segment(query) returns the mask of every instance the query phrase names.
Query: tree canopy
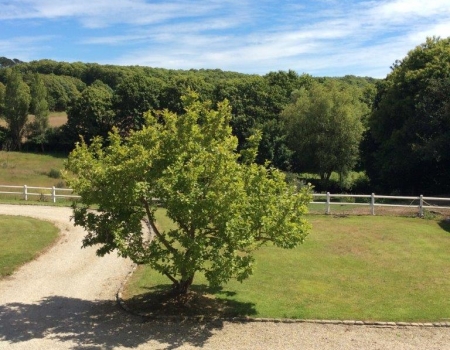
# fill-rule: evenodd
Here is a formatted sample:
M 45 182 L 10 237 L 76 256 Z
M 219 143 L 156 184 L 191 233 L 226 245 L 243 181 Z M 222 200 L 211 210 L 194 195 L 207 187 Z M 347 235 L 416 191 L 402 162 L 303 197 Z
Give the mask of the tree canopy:
M 288 143 L 286 130 L 280 113 L 292 102 L 292 94 L 302 88 L 308 90 L 313 83 L 326 84 L 330 81 L 357 91 L 360 98 L 366 105 L 371 106 L 373 101 L 374 79 L 351 76 L 339 78 L 325 78 L 315 77 L 305 74 L 300 75 L 291 70 L 287 71 L 270 72 L 263 76 L 207 69 L 175 70 L 136 66 L 119 66 L 77 62 L 58 62 L 44 59 L 30 62 L 18 62 L 13 68 L 22 74 L 24 82 L 32 88 L 36 73 L 43 80 L 47 94 L 45 98 L 50 111 L 67 111 L 69 121 L 61 128 L 49 128 L 43 133 L 32 126 L 28 128 L 32 133 L 22 139 L 26 144 L 27 149 L 34 149 L 38 144 L 50 151 L 65 151 L 73 149 L 75 143 L 81 135 L 88 142 L 96 135 L 105 137 L 112 126 L 117 127 L 122 136 L 143 127 L 145 123 L 144 113 L 150 110 L 166 109 L 177 114 L 185 113 L 181 97 L 190 89 L 198 92 L 200 101 L 210 100 L 215 104 L 226 99 L 230 102 L 232 113 L 231 125 L 233 134 L 238 140 L 238 151 L 253 147 L 247 141 L 248 137 L 256 133 L 261 133 L 256 160 L 257 164 L 270 164 L 284 171 L 305 170 L 296 166 L 293 150 Z M 6 84 L 6 68 L 0 67 L 0 83 Z M 34 111 L 33 100 L 30 111 Z
M 49 127 L 49 111 L 47 99 L 47 90 L 43 81 L 39 74 L 35 73 L 31 84 L 31 96 L 30 111 L 34 116 L 33 122 L 28 125 L 28 138 L 32 140 L 37 144 L 41 145 L 42 151 L 44 146 L 43 146 L 46 141 L 46 133 Z
M 294 96 L 294 102 L 286 106 L 282 114 L 289 147 L 294 151 L 293 162 L 296 170 L 318 173 L 323 181 L 328 180 L 333 171 L 342 174 L 352 169 L 358 160 L 359 146 L 364 128 L 361 117 L 368 112 L 366 105 L 361 102 L 361 97 L 356 90 L 331 81 L 322 84 L 314 83 L 307 89 L 302 87 Z
M 404 59 L 395 63 L 391 72 L 383 82 L 378 85 L 378 90 L 370 120 L 370 131 L 367 142 L 369 151 L 365 153 L 366 167 L 370 176 L 377 185 L 385 190 L 407 193 L 442 193 L 450 190 L 448 179 L 450 175 L 450 151 L 449 147 L 450 133 L 450 115 L 449 111 L 450 97 L 450 39 L 428 38 L 426 42 L 410 51 Z
M 25 126 L 28 119 L 28 112 L 31 99 L 30 90 L 28 86 L 23 80 L 22 74 L 17 70 L 11 68 L 7 76 L 7 82 L 5 91 L 3 113 L 3 119 L 6 121 L 9 132 L 9 136 L 11 137 L 11 145 L 12 149 L 20 149 L 25 131 Z
M 260 134 L 254 135 L 247 141 L 254 146 L 237 153 L 237 140 L 229 126 L 232 116 L 228 101 L 219 103 L 215 111 L 209 102 L 200 102 L 197 95 L 192 92 L 182 98 L 186 111 L 179 115 L 166 110 L 157 114 L 145 113 L 146 126 L 122 138 L 117 131 L 110 134 L 107 147 L 103 145 L 101 138 L 96 138 L 91 145 L 80 143 L 69 156 L 67 168 L 74 176 L 68 176 L 68 182 L 83 199 L 74 208 L 74 224 L 84 226 L 89 233 L 84 240 L 84 246 L 100 244 L 98 252 L 101 256 L 114 250 L 140 264 L 147 264 L 171 280 L 177 293 L 186 293 L 193 281 L 196 272 L 203 272 L 210 284 L 216 287 L 232 278 L 242 281 L 253 272 L 253 251 L 262 245 L 269 243 L 285 248 L 291 248 L 303 242 L 308 232 L 308 225 L 303 217 L 310 199 L 309 186 L 299 190 L 287 184 L 282 173 L 273 168 L 267 168 L 254 163 Z M 159 205 L 167 210 L 167 216 L 176 223 L 177 229 L 162 232 L 155 226 L 155 212 Z M 144 233 L 149 226 L 149 235 Z M 89 210 L 95 205 L 97 210 Z
M 113 90 L 107 85 L 100 81 L 96 81 L 82 92 L 78 97 L 72 101 L 71 105 L 67 112 L 68 120 L 65 128 L 67 137 L 74 143 L 80 140 L 80 135 L 89 141 L 96 136 L 106 137 L 113 127 L 115 119 L 115 114 L 113 110 Z
M 4 84 L 0 82 L 0 118 L 1 118 L 4 107 L 4 100 L 5 96 L 6 88 Z

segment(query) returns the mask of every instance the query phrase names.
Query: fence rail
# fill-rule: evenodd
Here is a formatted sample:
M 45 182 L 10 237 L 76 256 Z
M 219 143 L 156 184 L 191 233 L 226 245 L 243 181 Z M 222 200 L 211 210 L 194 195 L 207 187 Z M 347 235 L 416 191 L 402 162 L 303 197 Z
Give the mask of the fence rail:
M 81 198 L 80 196 L 73 194 L 73 190 L 66 188 L 46 187 L 37 187 L 24 185 L 22 186 L 0 185 L 0 194 L 14 195 L 18 195 L 22 197 L 26 202 L 31 197 L 38 197 L 38 199 L 43 199 L 50 198 L 54 204 L 58 198 L 65 198 L 74 199 Z
M 416 208 L 420 217 L 424 217 L 424 209 L 429 208 L 450 209 L 450 199 L 445 197 L 426 197 L 422 195 L 418 196 L 399 196 L 377 195 L 373 193 L 369 195 L 339 194 L 331 194 L 329 192 L 322 194 L 313 194 L 313 201 L 310 203 L 319 204 L 325 204 L 325 214 L 331 214 L 331 206 L 336 205 L 343 206 L 347 205 L 358 206 L 369 206 L 371 215 L 375 215 L 375 207 L 387 207 L 410 208 Z M 332 198 L 360 198 L 367 199 L 367 203 L 344 202 L 340 201 L 333 201 Z M 410 204 L 393 204 L 392 201 L 396 200 L 406 200 L 410 201 Z M 432 204 L 428 202 L 448 202 L 449 206 L 445 206 Z M 390 201 L 391 203 L 387 203 L 377 202 L 377 199 L 386 200 Z M 322 201 L 317 201 L 321 198 L 325 199 Z M 415 202 L 418 204 L 411 204 Z
M 323 204 L 325 207 L 325 214 L 332 214 L 331 206 L 344 206 L 348 205 L 355 206 L 369 206 L 371 215 L 376 215 L 376 207 L 389 207 L 410 208 L 417 209 L 418 215 L 422 217 L 426 208 L 450 209 L 450 198 L 444 197 L 426 197 L 422 195 L 418 196 L 400 196 L 376 195 L 373 193 L 369 195 L 351 194 L 331 194 L 329 192 L 321 194 L 314 192 L 312 204 Z M 79 199 L 81 197 L 73 193 L 73 190 L 68 188 L 44 187 L 36 187 L 24 185 L 20 186 L 8 185 L 0 185 L 0 194 L 15 195 L 20 195 L 25 201 L 31 197 L 36 196 L 40 199 L 50 198 L 55 203 L 58 198 Z M 354 202 L 332 201 L 341 198 L 360 199 L 366 200 L 366 202 Z M 443 206 L 430 204 L 429 202 L 443 202 L 449 204 Z M 410 201 L 410 204 L 399 203 L 398 205 L 391 202 L 400 200 L 405 201 Z M 376 200 L 389 201 L 389 203 L 384 203 Z M 411 203 L 418 202 L 415 204 Z

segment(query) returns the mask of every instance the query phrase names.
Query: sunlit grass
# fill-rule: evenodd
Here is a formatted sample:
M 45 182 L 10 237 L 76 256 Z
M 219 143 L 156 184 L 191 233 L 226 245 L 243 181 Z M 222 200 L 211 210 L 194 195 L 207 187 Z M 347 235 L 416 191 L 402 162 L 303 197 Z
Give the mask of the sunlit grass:
M 20 152 L 12 152 L 0 151 L 0 185 L 22 185 L 44 187 L 50 187 L 52 186 L 61 187 L 62 179 L 53 177 L 51 176 L 54 172 L 62 169 L 64 165 L 65 157 L 56 155 L 41 154 Z
M 37 255 L 54 242 L 58 235 L 58 229 L 51 223 L 27 217 L 11 216 L 0 216 L 0 278 L 10 275 L 19 267 L 25 263 L 35 258 Z
M 442 321 L 450 318 L 450 280 L 447 275 L 450 264 L 450 225 L 446 222 L 414 218 L 355 216 L 351 217 L 315 216 L 309 215 L 308 219 L 314 226 L 304 245 L 292 250 L 285 250 L 270 246 L 262 249 L 256 253 L 256 265 L 254 275 L 243 283 L 231 281 L 219 292 L 205 289 L 206 280 L 200 275 L 195 278 L 196 289 L 232 304 L 234 309 L 230 314 L 263 317 L 315 319 L 342 319 L 397 321 Z M 127 296 L 132 302 L 133 307 L 138 308 L 151 296 L 151 292 L 164 285 L 169 288 L 169 280 L 145 267 L 140 267 L 128 285 Z M 203 310 L 197 309 L 197 313 L 201 314 Z M 168 224 L 160 222 L 161 227 Z

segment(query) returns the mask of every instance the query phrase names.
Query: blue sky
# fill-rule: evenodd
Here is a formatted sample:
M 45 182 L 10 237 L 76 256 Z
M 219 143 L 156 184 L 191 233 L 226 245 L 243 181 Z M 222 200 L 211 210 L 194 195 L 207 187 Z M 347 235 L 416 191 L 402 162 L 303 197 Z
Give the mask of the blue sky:
M 198 1 L 176 0 L 0 0 L 0 56 L 28 61 L 46 58 L 61 61 L 95 62 L 103 64 L 138 65 L 176 69 L 207 68 L 259 74 L 289 69 L 318 76 L 341 76 L 349 74 L 384 78 L 395 60 L 404 58 L 409 50 L 424 42 L 427 36 L 450 37 L 450 0 L 374 0 L 368 1 L 346 0 L 289 1 L 261 0 L 212 0 Z

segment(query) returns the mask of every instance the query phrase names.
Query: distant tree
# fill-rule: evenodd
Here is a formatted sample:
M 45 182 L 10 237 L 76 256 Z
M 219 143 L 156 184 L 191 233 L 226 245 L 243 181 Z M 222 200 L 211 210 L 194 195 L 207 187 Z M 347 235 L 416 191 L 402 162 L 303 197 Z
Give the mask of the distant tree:
M 187 293 L 197 272 L 202 272 L 212 286 L 218 286 L 233 278 L 242 281 L 253 272 L 253 251 L 268 242 L 283 248 L 291 248 L 303 242 L 308 231 L 308 225 L 302 217 L 310 198 L 308 186 L 299 192 L 285 182 L 284 174 L 273 168 L 268 168 L 254 164 L 258 139 L 257 135 L 248 141 L 254 145 L 240 154 L 236 151 L 237 139 L 232 134 L 229 125 L 231 118 L 230 107 L 227 102 L 220 103 L 215 111 L 208 102 L 199 102 L 197 94 L 191 93 L 183 98 L 186 109 L 184 114 L 179 115 L 166 111 L 155 116 L 146 112 L 146 126 L 123 139 L 116 131 L 110 135 L 108 147 L 97 137 L 91 145 L 79 144 L 69 157 L 66 168 L 75 176 L 68 178 L 68 183 L 83 198 L 74 208 L 75 224 L 85 227 L 88 233 L 83 242 L 84 246 L 97 245 L 99 254 L 104 255 L 114 250 L 140 264 L 147 264 L 170 279 L 175 293 Z M 177 224 L 177 228 L 161 232 L 155 224 L 155 211 L 160 205 L 167 210 L 167 216 Z M 151 231 L 149 238 L 145 233 L 143 219 Z M 160 198 L 159 205 L 153 201 L 153 197 Z M 90 210 L 93 205 L 97 210 Z
M 328 181 L 333 171 L 337 172 L 342 175 L 351 170 L 358 160 L 359 146 L 364 129 L 361 119 L 362 115 L 367 114 L 367 107 L 361 102 L 358 90 L 343 86 L 335 81 L 328 81 L 322 84 L 315 83 L 308 89 L 302 88 L 293 96 L 294 102 L 288 105 L 282 113 L 282 117 L 285 123 L 285 130 L 289 147 L 294 151 L 294 161 L 295 170 L 303 172 L 311 172 L 319 174 L 323 182 Z
M 21 149 L 22 138 L 23 138 L 25 131 L 25 126 L 28 120 L 29 107 L 31 100 L 30 89 L 26 83 L 23 80 L 22 76 L 19 71 L 13 69 L 8 72 L 7 81 L 5 92 L 3 117 L 7 124 L 11 139 L 11 145 L 12 149 Z
M 99 80 L 111 87 L 114 91 L 118 85 L 126 79 L 135 74 L 135 71 L 141 69 L 141 67 L 129 67 L 109 65 L 102 65 L 94 63 L 90 63 L 85 65 L 85 69 L 83 71 L 81 79 L 88 85 L 90 85 L 97 80 Z M 147 74 L 141 73 L 143 74 L 137 73 L 143 76 Z
M 47 99 L 47 90 L 43 81 L 39 74 L 35 73 L 32 80 L 31 87 L 31 96 L 30 113 L 34 115 L 34 120 L 28 126 L 28 138 L 32 140 L 35 143 L 41 146 L 42 151 L 44 151 L 44 145 L 46 141 L 46 133 L 49 126 L 49 111 Z
M 283 109 L 287 103 L 289 103 L 291 98 L 291 94 L 295 91 L 303 87 L 306 88 L 310 87 L 314 81 L 313 77 L 307 74 L 298 75 L 295 71 L 291 70 L 284 72 L 286 71 L 271 72 L 265 75 L 264 78 L 268 83 L 271 88 L 272 86 L 272 91 L 277 91 L 278 99 L 282 105 L 280 108 Z
M 238 138 L 239 144 L 239 149 L 245 149 L 248 145 L 247 138 L 258 130 L 262 133 L 262 138 L 258 148 L 257 161 L 260 165 L 268 161 L 273 165 L 281 169 L 287 169 L 290 165 L 290 159 L 291 153 L 286 146 L 284 130 L 280 122 L 280 113 L 284 107 L 286 100 L 285 94 L 279 86 L 269 85 L 269 81 L 259 76 L 245 76 L 217 84 L 214 92 L 216 102 L 226 98 L 229 100 L 232 107 L 232 113 L 233 117 L 231 123 L 234 135 Z
M 23 63 L 23 62 L 18 59 L 14 58 L 15 59 L 11 59 L 4 57 L 0 57 L 0 68 L 12 67 L 18 64 Z
M 161 80 L 140 75 L 134 75 L 124 79 L 124 81 L 118 85 L 114 93 L 113 102 L 113 107 L 116 113 L 116 125 L 123 134 L 127 134 L 132 130 L 140 130 L 145 123 L 144 112 L 153 111 L 159 109 L 159 96 L 163 88 L 163 83 Z
M 0 119 L 4 110 L 4 102 L 5 98 L 6 86 L 2 83 L 0 81 Z
M 92 85 L 86 88 L 67 111 L 68 118 L 67 123 L 64 129 L 66 134 L 73 144 L 79 140 L 81 136 L 88 142 L 96 136 L 106 137 L 113 127 L 115 120 L 115 113 L 113 110 L 113 92 L 111 88 L 100 81 L 95 81 Z
M 167 108 L 169 110 L 175 113 L 183 113 L 184 109 L 181 97 L 191 90 L 197 92 L 202 100 L 211 100 L 212 92 L 214 88 L 212 84 L 206 82 L 203 76 L 194 74 L 191 71 L 187 74 L 183 74 L 172 76 L 166 79 L 166 82 L 160 96 L 160 105 L 161 109 Z
M 0 119 L 1 121 L 4 109 L 4 104 L 5 92 L 6 88 L 4 84 L 0 82 Z M 7 139 L 7 138 L 9 134 L 8 129 L 2 126 L 0 126 L 0 147 L 3 147 L 3 145 Z
M 450 151 L 449 147 L 450 133 L 450 116 L 448 108 L 450 99 L 450 39 L 428 38 L 426 42 L 410 51 L 403 60 L 395 62 L 390 73 L 383 82 L 378 84 L 378 89 L 369 123 L 370 131 L 366 136 L 364 157 L 369 176 L 379 189 L 387 192 L 394 191 L 407 194 L 432 193 L 446 193 L 450 191 L 448 179 L 450 175 Z
M 44 74 L 40 76 L 43 80 L 48 92 L 48 100 L 49 110 L 54 111 L 66 111 L 72 101 L 76 99 L 84 89 L 86 87 L 84 83 L 80 80 L 76 78 L 65 76 L 60 76 L 53 74 Z

